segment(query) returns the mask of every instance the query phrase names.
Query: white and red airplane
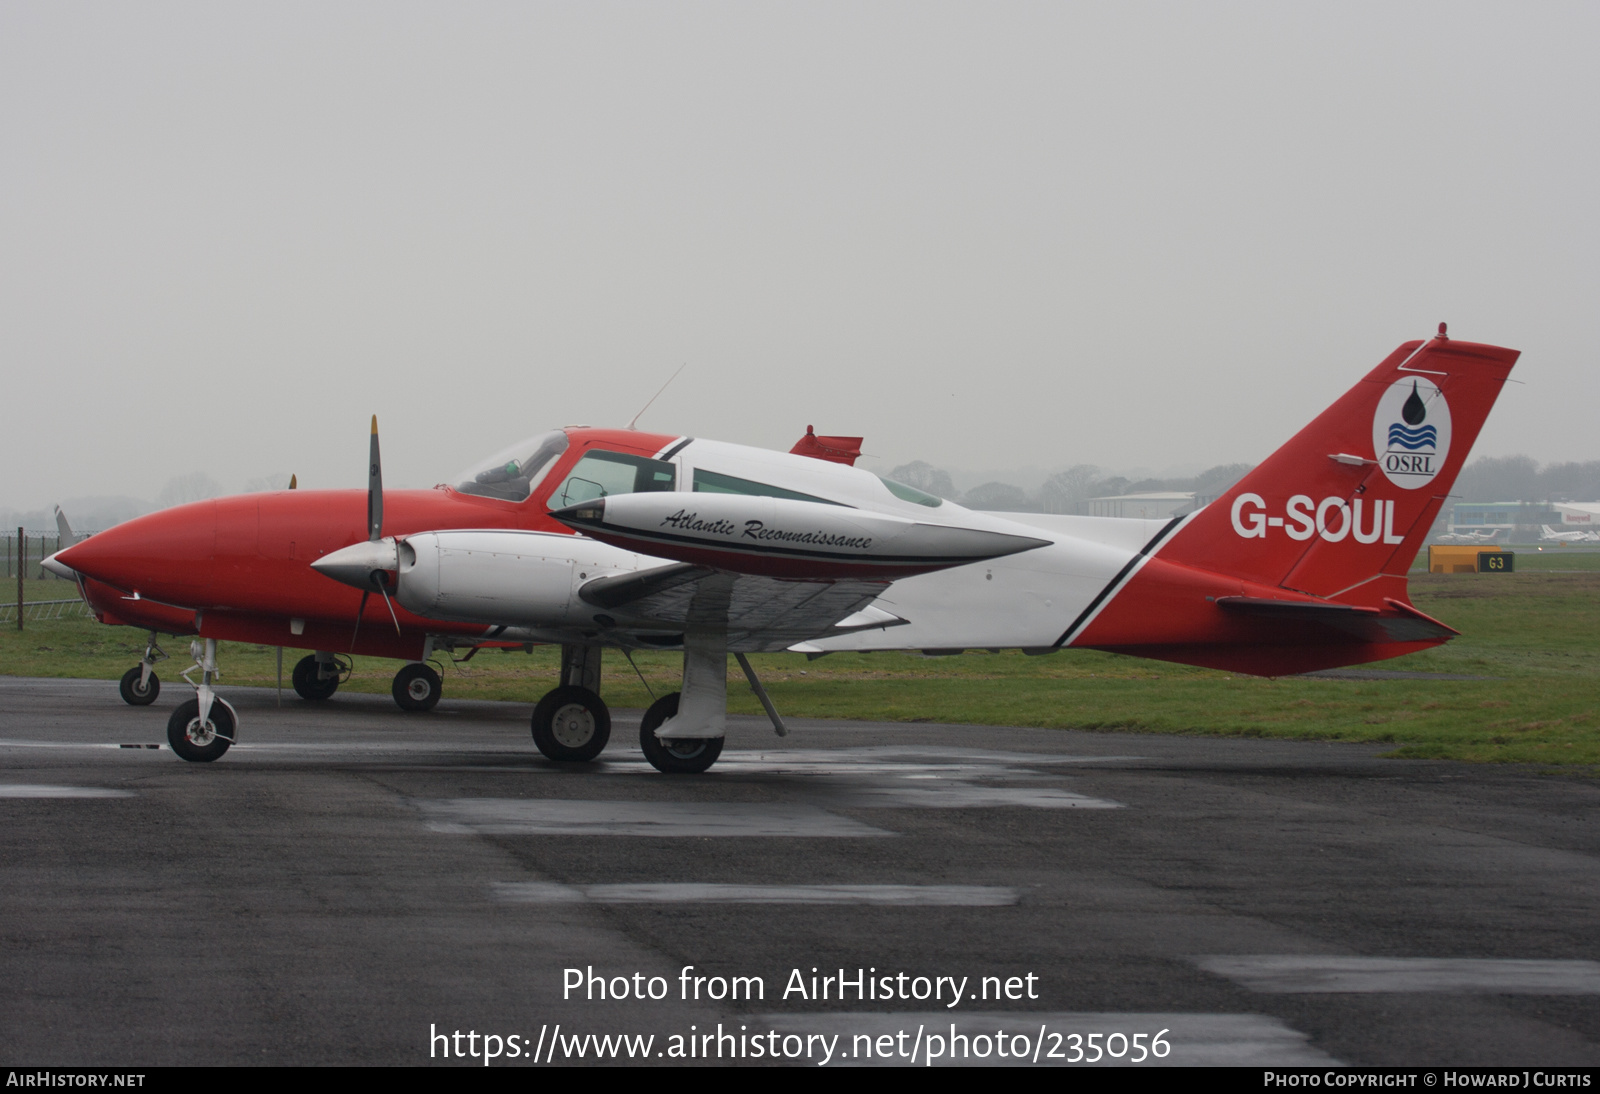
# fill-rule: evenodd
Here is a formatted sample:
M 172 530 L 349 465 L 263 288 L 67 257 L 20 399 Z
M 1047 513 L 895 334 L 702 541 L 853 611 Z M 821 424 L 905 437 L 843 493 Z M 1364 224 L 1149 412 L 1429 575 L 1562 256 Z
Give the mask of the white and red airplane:
M 1542 525 L 1540 539 L 1545 542 L 1572 543 L 1600 542 L 1600 534 L 1578 530 L 1567 530 L 1559 531 L 1548 525 Z
M 1458 633 L 1410 605 L 1405 576 L 1519 353 L 1448 339 L 1443 324 L 1436 339 L 1407 342 L 1217 501 L 1171 521 L 974 512 L 854 467 L 855 439 L 806 437 L 788 454 L 690 437 L 587 428 L 555 430 L 508 449 L 433 491 L 382 492 L 375 423 L 368 493 L 335 491 L 250 495 L 170 509 L 120 525 L 58 553 L 53 564 L 73 573 L 103 620 L 196 635 L 197 695 L 173 713 L 168 740 L 184 759 L 215 760 L 234 741 L 237 717 L 212 688 L 217 638 L 320 650 L 301 664 L 315 693 L 333 674 L 320 671 L 344 647 L 405 659 L 395 697 L 421 707 L 438 698 L 438 677 L 424 663 L 435 649 L 537 643 L 563 646 L 562 684 L 539 701 L 531 726 L 537 748 L 555 761 L 592 761 L 608 743 L 611 716 L 598 691 L 601 648 L 682 650 L 682 689 L 655 702 L 641 722 L 641 748 L 659 771 L 703 772 L 722 751 L 728 654 L 734 655 L 781 734 L 786 731 L 744 655 L 756 651 L 924 650 L 1089 648 L 1270 676 L 1380 660 L 1431 647 Z

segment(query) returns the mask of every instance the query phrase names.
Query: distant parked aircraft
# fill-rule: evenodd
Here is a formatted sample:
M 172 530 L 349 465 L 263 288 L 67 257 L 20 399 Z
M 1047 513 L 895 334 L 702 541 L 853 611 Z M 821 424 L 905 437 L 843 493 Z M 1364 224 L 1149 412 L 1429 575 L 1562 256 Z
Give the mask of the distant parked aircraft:
M 1557 531 L 1550 526 L 1545 525 L 1541 527 L 1541 540 L 1546 542 L 1569 543 L 1589 543 L 1600 542 L 1600 533 L 1579 531 Z
M 1499 528 L 1486 533 L 1467 532 L 1447 534 L 1438 537 L 1437 543 L 1448 545 L 1465 545 L 1486 544 L 1494 542 L 1498 535 Z

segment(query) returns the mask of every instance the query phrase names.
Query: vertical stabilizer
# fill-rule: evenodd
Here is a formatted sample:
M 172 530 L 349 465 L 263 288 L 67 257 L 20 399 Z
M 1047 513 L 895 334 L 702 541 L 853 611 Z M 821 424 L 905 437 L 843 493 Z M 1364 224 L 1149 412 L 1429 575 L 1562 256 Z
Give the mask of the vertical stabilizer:
M 1348 599 L 1361 585 L 1384 575 L 1403 577 L 1420 549 L 1516 359 L 1519 351 L 1447 339 L 1443 333 L 1427 343 L 1407 342 L 1257 468 L 1175 534 L 1161 553 L 1162 559 L 1323 598 Z

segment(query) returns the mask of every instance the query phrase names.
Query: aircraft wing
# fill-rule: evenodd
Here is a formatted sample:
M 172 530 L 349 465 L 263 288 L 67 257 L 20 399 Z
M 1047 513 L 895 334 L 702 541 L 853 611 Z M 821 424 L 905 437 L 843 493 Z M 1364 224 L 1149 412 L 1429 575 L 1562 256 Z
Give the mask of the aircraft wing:
M 828 581 L 789 580 L 731 572 L 687 563 L 677 563 L 632 573 L 593 579 L 578 590 L 580 600 L 610 617 L 618 628 L 659 629 L 727 629 L 729 648 L 748 652 L 780 650 L 805 640 L 864 630 L 903 625 L 908 621 L 870 605 L 888 586 L 889 582 L 847 578 Z

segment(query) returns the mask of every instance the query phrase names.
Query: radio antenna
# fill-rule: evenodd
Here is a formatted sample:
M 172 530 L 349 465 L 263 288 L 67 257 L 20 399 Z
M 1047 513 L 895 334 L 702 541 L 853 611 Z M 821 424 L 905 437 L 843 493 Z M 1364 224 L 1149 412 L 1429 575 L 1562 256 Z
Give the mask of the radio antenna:
M 632 431 L 636 431 L 636 424 L 639 419 L 686 367 L 686 361 L 672 375 L 631 420 L 626 429 Z

